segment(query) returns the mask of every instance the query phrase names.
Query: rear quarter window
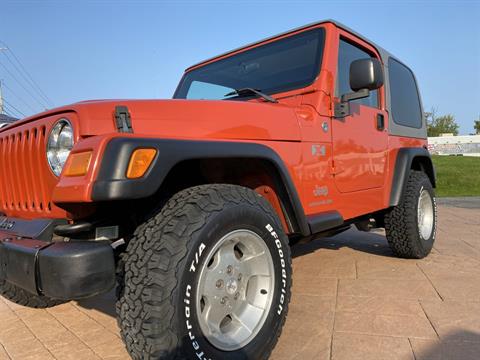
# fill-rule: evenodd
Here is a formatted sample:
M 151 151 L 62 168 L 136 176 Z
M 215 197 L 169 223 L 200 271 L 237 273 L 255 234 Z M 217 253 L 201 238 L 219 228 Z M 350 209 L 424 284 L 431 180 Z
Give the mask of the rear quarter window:
M 394 122 L 399 125 L 417 128 L 422 128 L 422 114 L 417 86 L 413 74 L 410 69 L 394 59 L 390 58 L 388 63 L 389 65 L 389 77 L 390 93 L 392 117 Z

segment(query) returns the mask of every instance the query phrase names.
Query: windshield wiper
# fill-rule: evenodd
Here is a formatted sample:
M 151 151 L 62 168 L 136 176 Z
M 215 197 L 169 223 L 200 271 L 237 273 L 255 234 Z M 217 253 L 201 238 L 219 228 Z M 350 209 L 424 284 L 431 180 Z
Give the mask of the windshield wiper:
M 257 95 L 265 100 L 269 102 L 276 103 L 279 101 L 270 96 L 261 92 L 262 91 L 257 89 L 251 88 L 243 88 L 241 89 L 235 89 L 235 90 L 224 95 L 226 97 L 235 95 L 240 96 L 246 96 L 254 94 Z

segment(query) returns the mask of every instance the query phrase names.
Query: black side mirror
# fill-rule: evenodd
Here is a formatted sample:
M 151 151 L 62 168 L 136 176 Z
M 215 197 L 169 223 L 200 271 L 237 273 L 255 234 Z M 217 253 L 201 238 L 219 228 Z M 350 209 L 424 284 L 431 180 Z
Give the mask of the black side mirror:
M 375 90 L 381 87 L 384 82 L 384 78 L 382 66 L 379 60 L 375 58 L 367 58 L 353 61 L 350 65 L 349 78 L 349 82 L 351 89 L 355 92 L 341 95 L 341 103 L 335 104 L 335 118 L 341 118 L 350 115 L 350 109 L 349 102 L 358 99 L 368 97 L 370 90 Z
M 363 89 L 374 90 L 378 89 L 383 85 L 384 79 L 383 75 L 382 66 L 378 59 L 374 58 L 369 58 L 367 59 L 361 59 L 353 61 L 350 66 L 349 77 L 349 81 L 351 89 L 356 92 Z

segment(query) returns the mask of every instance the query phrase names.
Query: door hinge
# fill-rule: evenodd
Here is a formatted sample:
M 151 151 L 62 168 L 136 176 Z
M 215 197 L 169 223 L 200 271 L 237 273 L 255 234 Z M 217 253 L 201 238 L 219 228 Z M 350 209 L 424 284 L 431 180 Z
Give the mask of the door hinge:
M 334 118 L 339 119 L 345 118 L 346 117 L 350 115 L 350 104 L 347 102 L 342 102 L 338 103 L 335 103 L 334 106 Z
M 131 122 L 131 116 L 130 114 L 127 106 L 116 106 L 115 109 L 114 118 L 115 116 L 115 121 L 118 132 L 125 133 L 133 133 L 133 130 Z

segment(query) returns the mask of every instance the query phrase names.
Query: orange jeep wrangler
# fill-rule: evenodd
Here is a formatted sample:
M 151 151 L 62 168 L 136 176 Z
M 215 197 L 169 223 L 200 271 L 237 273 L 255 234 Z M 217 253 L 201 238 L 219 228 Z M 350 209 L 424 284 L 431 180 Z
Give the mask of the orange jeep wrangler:
M 12 301 L 32 307 L 49 307 L 66 300 L 88 297 L 117 288 L 118 322 L 127 348 L 133 359 L 267 359 L 276 343 L 286 318 L 291 292 L 291 243 L 335 235 L 355 225 L 362 230 L 383 226 L 393 254 L 406 258 L 422 258 L 431 251 L 436 233 L 435 172 L 427 149 L 425 121 L 416 80 L 411 70 L 391 54 L 341 24 L 328 20 L 299 28 L 210 59 L 187 69 L 171 100 L 133 100 L 89 101 L 58 108 L 13 123 L 0 131 L 0 293 Z

